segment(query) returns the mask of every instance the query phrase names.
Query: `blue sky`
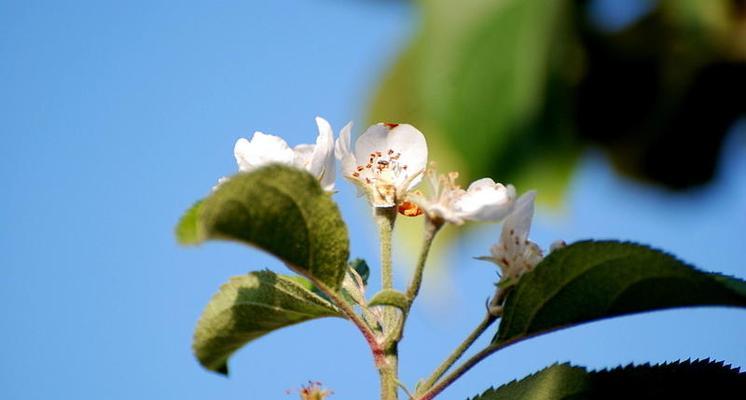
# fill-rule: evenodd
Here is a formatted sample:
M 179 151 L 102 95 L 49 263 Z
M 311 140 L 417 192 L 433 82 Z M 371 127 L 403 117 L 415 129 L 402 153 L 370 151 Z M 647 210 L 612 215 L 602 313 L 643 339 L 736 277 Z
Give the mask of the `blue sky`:
M 284 392 L 313 378 L 335 389 L 335 398 L 375 399 L 378 381 L 365 346 L 355 330 L 340 320 L 322 320 L 272 333 L 236 355 L 229 380 L 203 370 L 190 355 L 192 327 L 209 298 L 228 277 L 261 268 L 283 269 L 272 257 L 232 244 L 215 243 L 188 249 L 177 246 L 171 234 L 179 215 L 195 200 L 205 195 L 218 178 L 236 170 L 231 149 L 236 138 L 260 130 L 285 136 L 291 144 L 314 141 L 314 116 L 323 115 L 337 128 L 352 119 L 360 127 L 370 90 L 414 28 L 416 12 L 400 2 L 279 0 L 268 2 L 166 2 L 0 2 L 0 156 L 0 180 L 6 187 L 0 198 L 0 312 L 4 319 L 1 332 L 0 397 L 10 399 L 80 398 L 247 399 L 293 398 Z M 646 242 L 667 250 L 700 267 L 746 277 L 742 254 L 746 221 L 746 143 L 743 127 L 730 136 L 721 173 L 709 188 L 682 197 L 617 178 L 601 155 L 591 152 L 583 160 L 562 210 L 539 210 L 533 237 L 545 247 L 554 239 L 617 238 Z M 448 398 L 464 398 L 492 385 L 522 376 L 555 361 L 568 361 L 599 368 L 623 363 L 712 356 L 746 367 L 746 311 L 722 309 L 695 309 L 628 317 L 576 328 L 526 342 L 489 359 L 444 395 Z M 494 270 L 469 258 L 484 253 L 498 233 L 498 226 L 483 226 L 448 253 L 460 267 L 426 283 L 424 295 L 402 346 L 402 377 L 409 385 L 429 372 L 481 317 L 483 300 L 489 294 Z M 352 232 L 352 254 L 376 260 L 373 230 L 366 209 L 345 182 L 336 196 Z

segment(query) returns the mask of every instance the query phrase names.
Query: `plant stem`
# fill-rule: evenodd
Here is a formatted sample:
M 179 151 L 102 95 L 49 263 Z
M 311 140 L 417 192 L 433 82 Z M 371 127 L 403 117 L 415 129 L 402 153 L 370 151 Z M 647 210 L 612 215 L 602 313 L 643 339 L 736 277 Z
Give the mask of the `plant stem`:
M 375 209 L 375 218 L 379 229 L 380 243 L 381 269 L 381 277 L 382 289 L 389 289 L 393 288 L 392 253 L 392 247 L 391 243 L 392 237 L 392 233 L 397 214 L 396 207 L 380 207 Z
M 319 281 L 309 277 L 316 286 L 337 306 L 348 319 L 350 319 L 363 335 L 371 350 L 376 367 L 379 368 L 386 364 L 384 350 L 375 335 L 368 325 L 354 310 L 350 304 L 340 297 L 338 293 L 331 289 L 323 283 Z
M 460 359 L 463 355 L 473 344 L 497 318 L 488 312 L 480 323 L 469 335 L 437 368 L 419 387 L 417 391 L 423 391 L 427 390 L 445 374 L 458 359 Z
M 393 289 L 392 250 L 392 234 L 397 214 L 397 207 L 387 207 L 385 208 L 375 208 L 375 218 L 379 229 L 381 264 L 381 289 Z M 378 365 L 380 380 L 381 400 L 398 400 L 398 343 L 394 341 L 384 344 L 383 353 L 384 351 L 383 363 Z M 386 337 L 394 329 L 400 329 L 396 324 L 401 324 L 397 316 L 397 310 L 390 306 L 384 306 L 383 313 L 384 333 Z
M 439 382 L 416 399 L 418 400 L 431 400 L 477 364 L 487 357 L 494 353 L 511 345 L 526 339 L 528 337 L 523 337 L 500 343 L 492 343 L 474 355 L 458 367 Z
M 408 300 L 409 298 L 408 309 L 411 308 L 413 302 L 419 292 L 421 285 L 425 266 L 434 237 L 443 225 L 443 220 L 433 220 L 429 218 L 426 218 L 425 223 L 425 229 L 423 243 L 417 264 L 411 281 L 406 293 Z
M 386 342 L 388 344 L 389 341 L 398 343 L 402 339 L 404 329 L 409 313 L 414 301 L 418 294 L 421 286 L 424 270 L 430 249 L 435 236 L 443 224 L 443 221 L 437 220 L 434 221 L 427 217 L 425 224 L 425 230 L 423 242 L 421 250 L 415 269 L 413 276 L 406 293 L 407 301 L 406 307 L 402 312 L 402 318 L 397 330 Z
M 396 349 L 393 349 L 393 353 L 385 355 L 385 365 L 379 368 L 381 400 L 398 400 L 398 388 L 399 384 L 398 375 L 398 358 Z

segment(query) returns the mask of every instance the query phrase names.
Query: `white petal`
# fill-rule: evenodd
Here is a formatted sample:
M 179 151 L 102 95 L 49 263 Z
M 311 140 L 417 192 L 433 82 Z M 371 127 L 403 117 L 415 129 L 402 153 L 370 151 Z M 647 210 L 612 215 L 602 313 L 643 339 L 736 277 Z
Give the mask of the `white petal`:
M 299 168 L 308 170 L 315 150 L 316 145 L 306 144 L 301 144 L 293 147 L 294 155 L 293 165 Z
M 294 157 L 294 152 L 282 138 L 273 135 L 269 135 L 256 131 L 250 141 L 242 138 L 237 141 L 234 147 L 234 155 L 238 164 L 240 171 L 245 172 L 266 164 L 273 163 L 277 163 L 292 164 Z
M 489 178 L 483 178 L 472 183 L 467 190 L 454 203 L 454 208 L 456 212 L 460 213 L 462 218 L 470 220 L 481 221 L 497 221 L 509 214 L 512 209 L 515 196 L 515 189 L 511 184 L 507 187 L 495 182 Z
M 345 154 L 351 153 L 351 130 L 354 123 L 350 122 L 341 129 L 340 134 L 336 142 L 335 147 L 335 155 L 337 159 L 341 160 Z
M 400 124 L 389 131 L 388 135 L 387 148 L 395 149 L 397 152 L 401 152 L 399 163 L 408 166 L 407 170 L 410 177 L 414 174 L 419 174 L 409 183 L 408 190 L 416 186 L 421 180 L 428 161 L 428 150 L 426 140 L 423 134 L 413 126 L 408 124 Z
M 355 141 L 354 148 L 354 156 L 356 160 L 367 160 L 371 153 L 378 151 L 384 151 L 386 147 L 389 128 L 384 125 L 379 123 L 371 126 Z
M 400 165 L 407 165 L 406 174 L 400 175 L 396 184 L 409 183 L 405 189 L 409 190 L 420 182 L 427 163 L 428 152 L 427 145 L 424 135 L 410 124 L 387 124 L 379 123 L 368 128 L 358 139 L 355 143 L 354 153 L 356 160 L 366 160 L 373 152 L 381 152 L 385 154 L 390 150 L 400 154 L 398 161 Z
M 326 120 L 320 117 L 315 117 L 319 132 L 310 165 L 309 166 L 309 171 L 320 179 L 321 186 L 327 191 L 332 191 L 334 187 L 335 175 L 335 146 L 332 127 Z
M 356 160 L 351 149 L 351 136 L 352 122 L 350 122 L 340 131 L 340 135 L 335 144 L 335 157 L 343 163 L 341 164 L 342 171 L 345 176 L 350 176 L 356 166 Z
M 508 254 L 516 254 L 521 247 L 524 246 L 527 240 L 534 211 L 534 200 L 536 195 L 536 191 L 529 191 L 520 196 L 516 201 L 513 211 L 506 219 L 503 225 L 501 236 L 501 241 L 506 247 Z

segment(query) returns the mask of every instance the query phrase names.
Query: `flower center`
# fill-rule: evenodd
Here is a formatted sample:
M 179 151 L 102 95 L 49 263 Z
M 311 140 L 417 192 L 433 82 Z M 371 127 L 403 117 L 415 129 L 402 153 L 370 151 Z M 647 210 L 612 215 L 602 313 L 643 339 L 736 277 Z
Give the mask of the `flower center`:
M 370 153 L 369 158 L 367 163 L 363 165 L 358 165 L 352 175 L 355 178 L 368 185 L 377 185 L 382 184 L 398 186 L 399 183 L 406 181 L 408 174 L 408 166 L 400 162 L 401 153 L 389 148 L 386 152 L 377 151 Z

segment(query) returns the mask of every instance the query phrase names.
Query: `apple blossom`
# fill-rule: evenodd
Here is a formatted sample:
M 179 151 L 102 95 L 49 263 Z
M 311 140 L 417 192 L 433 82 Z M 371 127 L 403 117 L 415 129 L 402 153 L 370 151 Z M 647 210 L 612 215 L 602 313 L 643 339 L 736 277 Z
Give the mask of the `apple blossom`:
M 467 221 L 491 221 L 496 222 L 501 220 L 512 211 L 516 194 L 514 186 L 495 183 L 491 178 L 483 178 L 471 183 L 465 191 L 455 183 L 459 173 L 451 172 L 446 175 L 438 175 L 434 168 L 430 168 L 427 175 L 434 193 L 428 197 L 417 194 L 411 196 L 412 200 L 434 221 L 443 221 L 459 225 Z
M 402 203 L 406 197 L 406 194 L 420 182 L 427 162 L 428 151 L 426 140 L 421 132 L 410 124 L 374 124 L 355 140 L 353 149 L 351 134 L 352 123 L 342 129 L 335 147 L 335 156 L 340 160 L 343 175 L 357 186 L 360 192 L 366 195 L 373 207 L 393 207 Z
M 516 200 L 514 208 L 504 221 L 499 242 L 490 248 L 491 256 L 479 257 L 479 259 L 491 261 L 498 265 L 501 270 L 501 276 L 499 286 L 515 284 L 521 275 L 532 270 L 543 258 L 543 253 L 539 246 L 528 239 L 530 227 L 534 212 L 535 191 L 529 191 L 521 196 Z
M 319 132 L 315 144 L 300 144 L 291 149 L 286 141 L 280 137 L 256 131 L 250 140 L 243 138 L 237 140 L 234 147 L 234 155 L 240 172 L 249 172 L 257 168 L 268 164 L 275 163 L 290 165 L 306 170 L 318 179 L 323 189 L 330 192 L 334 190 L 335 174 L 334 141 L 332 128 L 326 120 L 320 117 L 315 117 Z M 229 178 L 222 177 L 213 189 L 214 190 Z

